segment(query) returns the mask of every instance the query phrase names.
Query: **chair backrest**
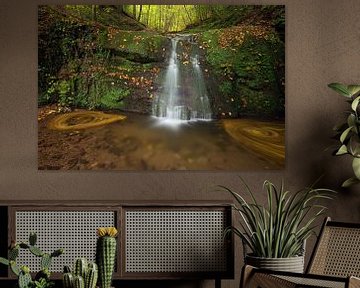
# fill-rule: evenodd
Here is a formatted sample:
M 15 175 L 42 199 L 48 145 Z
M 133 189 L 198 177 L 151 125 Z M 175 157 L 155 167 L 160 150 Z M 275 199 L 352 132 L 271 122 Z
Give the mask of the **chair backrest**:
M 333 222 L 330 218 L 326 218 L 322 228 L 312 256 L 311 257 L 307 271 L 307 273 L 322 275 L 337 276 L 353 276 L 360 277 L 360 223 L 351 223 Z

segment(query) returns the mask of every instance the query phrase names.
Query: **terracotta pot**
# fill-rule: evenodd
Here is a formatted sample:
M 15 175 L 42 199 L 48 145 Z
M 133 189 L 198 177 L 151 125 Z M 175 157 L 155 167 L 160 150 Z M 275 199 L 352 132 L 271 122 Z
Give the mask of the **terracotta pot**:
M 260 268 L 278 271 L 282 271 L 302 273 L 304 272 L 304 256 L 298 256 L 286 258 L 269 258 L 257 257 L 249 255 L 246 255 L 245 259 L 245 263 L 252 266 Z

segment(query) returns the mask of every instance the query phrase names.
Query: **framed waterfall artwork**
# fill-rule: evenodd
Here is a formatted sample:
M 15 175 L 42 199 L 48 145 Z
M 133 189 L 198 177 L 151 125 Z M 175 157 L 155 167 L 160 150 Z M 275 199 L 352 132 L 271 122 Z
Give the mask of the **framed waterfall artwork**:
M 279 5 L 40 5 L 38 12 L 38 170 L 199 170 L 258 171 L 284 169 L 285 165 L 285 6 Z

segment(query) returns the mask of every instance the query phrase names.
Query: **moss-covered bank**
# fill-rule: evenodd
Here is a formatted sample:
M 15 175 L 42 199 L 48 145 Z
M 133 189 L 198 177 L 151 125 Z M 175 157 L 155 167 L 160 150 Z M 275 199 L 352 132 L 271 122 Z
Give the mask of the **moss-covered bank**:
M 95 109 L 117 109 L 145 113 L 151 113 L 151 103 L 155 88 L 154 81 L 165 61 L 166 50 L 169 40 L 160 34 L 144 30 L 138 31 L 140 27 L 135 27 L 137 31 L 125 31 L 117 27 L 85 22 L 48 6 L 41 6 L 39 12 L 39 105 L 57 103 L 63 107 Z M 127 16 L 123 15 L 122 21 Z
M 282 118 L 284 115 L 284 106 L 285 102 L 284 87 L 285 83 L 284 78 L 285 57 L 284 44 L 273 30 L 264 26 L 242 25 L 232 27 L 206 31 L 198 34 L 199 47 L 203 49 L 206 61 L 210 67 L 215 81 L 212 86 L 212 91 L 211 96 L 214 113 L 219 117 L 240 117 L 246 115 L 265 117 L 275 117 Z

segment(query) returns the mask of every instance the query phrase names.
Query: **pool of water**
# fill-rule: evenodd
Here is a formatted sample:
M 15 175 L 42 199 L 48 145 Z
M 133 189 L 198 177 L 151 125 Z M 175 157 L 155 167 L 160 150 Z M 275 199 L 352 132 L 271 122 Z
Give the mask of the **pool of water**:
M 51 115 L 39 122 L 39 169 L 80 169 L 139 170 L 225 170 L 242 171 L 272 169 L 282 169 L 284 165 L 284 130 L 283 124 L 250 120 L 232 120 L 192 121 L 168 120 L 145 115 L 121 113 L 128 117 L 124 120 L 98 127 L 75 131 L 57 131 L 49 128 L 49 122 L 57 116 Z M 279 151 L 280 158 L 275 157 L 267 152 L 268 144 L 275 145 Z M 273 127 L 275 132 L 270 133 L 269 137 L 264 140 L 264 133 L 261 133 L 263 126 L 267 131 Z M 262 148 L 252 149 L 257 138 L 263 143 Z

